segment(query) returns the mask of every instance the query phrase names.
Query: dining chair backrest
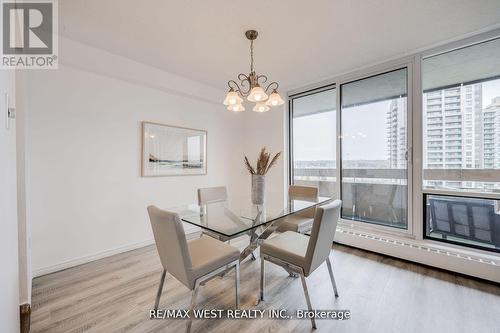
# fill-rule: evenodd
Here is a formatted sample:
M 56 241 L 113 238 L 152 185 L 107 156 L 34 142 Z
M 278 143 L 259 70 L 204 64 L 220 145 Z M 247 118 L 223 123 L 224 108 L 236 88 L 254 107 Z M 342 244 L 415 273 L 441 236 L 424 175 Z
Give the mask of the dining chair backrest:
M 202 188 L 198 189 L 198 203 L 199 205 L 203 205 L 211 203 L 227 201 L 227 190 L 225 186 L 219 186 L 221 187 L 216 187 Z
M 178 214 L 162 210 L 154 206 L 148 206 L 148 211 L 157 249 L 163 268 L 177 279 L 188 287 L 190 286 L 190 282 L 189 271 L 192 267 L 192 262 L 183 226 L 179 218 Z
M 316 187 L 304 186 L 294 185 L 290 185 L 288 192 L 290 199 L 316 199 L 318 196 L 318 190 Z M 298 213 L 298 215 L 310 218 L 314 218 L 315 214 L 315 208 L 311 208 Z
M 342 200 L 335 200 L 334 202 L 321 206 L 317 207 L 312 229 L 306 253 L 304 272 L 306 276 L 307 276 L 323 263 L 329 256 L 334 238 L 339 217 Z

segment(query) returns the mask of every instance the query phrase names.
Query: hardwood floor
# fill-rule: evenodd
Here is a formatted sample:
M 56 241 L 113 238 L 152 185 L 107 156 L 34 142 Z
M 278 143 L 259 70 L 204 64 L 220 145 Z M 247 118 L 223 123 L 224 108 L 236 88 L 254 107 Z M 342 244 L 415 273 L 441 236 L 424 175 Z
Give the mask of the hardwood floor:
M 314 309 L 347 309 L 351 311 L 351 319 L 342 321 L 330 320 L 317 320 L 318 332 L 500 332 L 500 286 L 368 252 L 335 244 L 331 257 L 340 297 L 334 300 L 326 264 L 319 268 L 307 280 L 312 303 Z M 153 305 L 162 269 L 154 245 L 37 278 L 33 281 L 32 316 L 32 332 L 184 332 L 185 320 L 149 320 L 149 311 Z M 266 262 L 266 301 L 255 306 L 259 285 L 260 261 L 244 261 L 241 266 L 241 309 L 286 309 L 293 315 L 297 309 L 307 309 L 299 278 L 291 278 L 279 267 Z M 192 332 L 312 332 L 310 320 L 277 320 L 273 319 L 255 320 L 193 320 Z M 227 309 L 234 307 L 234 271 L 222 278 L 216 278 L 200 288 L 196 308 Z M 159 308 L 182 309 L 189 307 L 191 292 L 168 274 Z

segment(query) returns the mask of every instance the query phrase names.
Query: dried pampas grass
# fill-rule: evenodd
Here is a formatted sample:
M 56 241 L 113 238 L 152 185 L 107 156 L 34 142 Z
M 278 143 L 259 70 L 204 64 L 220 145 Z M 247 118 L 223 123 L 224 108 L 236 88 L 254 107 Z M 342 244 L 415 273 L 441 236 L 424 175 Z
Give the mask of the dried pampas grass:
M 270 158 L 271 154 L 267 152 L 265 147 L 263 147 L 260 152 L 255 169 L 251 164 L 246 156 L 244 158 L 244 162 L 246 167 L 250 174 L 255 175 L 264 175 L 268 172 L 271 167 L 275 165 L 281 156 L 281 152 L 277 152 L 272 159 Z

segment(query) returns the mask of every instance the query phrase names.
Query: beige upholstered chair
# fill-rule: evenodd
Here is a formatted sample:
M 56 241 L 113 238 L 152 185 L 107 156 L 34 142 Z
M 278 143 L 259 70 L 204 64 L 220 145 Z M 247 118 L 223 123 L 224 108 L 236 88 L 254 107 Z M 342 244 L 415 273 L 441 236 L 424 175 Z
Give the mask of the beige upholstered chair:
M 206 205 L 212 203 L 223 202 L 227 201 L 227 190 L 225 186 L 221 186 L 217 187 L 200 188 L 197 190 L 198 198 L 198 205 L 201 206 Z M 218 234 L 211 232 L 207 230 L 202 230 L 202 235 L 207 235 L 214 238 L 219 240 L 224 241 Z M 231 240 L 227 240 L 229 245 L 230 241 Z
M 187 241 L 182 224 L 177 214 L 165 211 L 153 206 L 148 206 L 148 211 L 159 256 L 164 269 L 162 273 L 154 308 L 158 309 L 160 299 L 167 270 L 173 276 L 188 288 L 193 291 L 190 310 L 193 311 L 198 290 L 201 284 L 235 266 L 236 307 L 239 308 L 239 249 L 204 235 L 198 239 Z M 187 333 L 191 327 L 191 319 L 187 324 Z
M 218 202 L 222 202 L 227 200 L 227 190 L 225 186 L 219 186 L 221 187 L 216 187 L 202 188 L 198 189 L 198 203 L 200 206 L 206 204 Z
M 311 208 L 301 212 L 287 216 L 283 220 L 276 231 L 280 232 L 291 231 L 302 233 L 306 233 L 311 230 L 315 213 L 315 208 Z M 289 190 L 289 198 L 306 199 L 314 199 L 318 197 L 318 189 L 314 187 L 302 186 L 294 185 L 290 185 Z
M 217 187 L 200 188 L 197 190 L 198 198 L 198 205 L 201 206 L 206 205 L 212 203 L 223 202 L 227 200 L 227 190 L 225 186 L 221 186 Z M 202 230 L 202 235 L 207 235 L 211 237 L 215 238 L 219 240 L 222 240 L 218 234 L 211 232 L 207 230 Z
M 335 200 L 334 202 L 323 206 L 317 207 L 310 237 L 296 232 L 287 231 L 273 238 L 264 241 L 260 247 L 261 263 L 260 300 L 264 301 L 264 262 L 267 260 L 283 267 L 288 270 L 292 270 L 300 275 L 308 308 L 311 312 L 312 309 L 305 278 L 309 276 L 313 271 L 326 261 L 335 296 L 338 297 L 338 294 L 329 258 L 339 216 L 341 204 L 341 200 Z M 313 328 L 316 328 L 315 319 L 311 318 Z

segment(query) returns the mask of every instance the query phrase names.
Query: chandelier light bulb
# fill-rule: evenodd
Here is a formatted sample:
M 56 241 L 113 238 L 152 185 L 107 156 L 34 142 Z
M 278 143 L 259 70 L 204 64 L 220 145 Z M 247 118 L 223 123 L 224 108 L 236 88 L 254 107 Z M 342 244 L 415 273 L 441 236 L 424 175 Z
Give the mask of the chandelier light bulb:
M 258 112 L 265 112 L 270 110 L 270 107 L 268 106 L 263 102 L 259 102 L 258 104 L 257 102 L 253 109 L 253 111 Z
M 243 100 L 242 99 L 238 94 L 236 91 L 230 90 L 227 94 L 224 100 L 223 104 L 227 106 L 232 105 L 241 104 Z
M 227 110 L 235 112 L 241 112 L 245 110 L 245 109 L 241 103 L 237 103 L 239 104 L 233 104 L 228 106 L 227 109 Z
M 248 97 L 247 98 L 248 101 L 254 102 L 258 102 L 265 101 L 268 97 L 268 96 L 262 88 L 263 87 L 257 86 L 253 88 L 252 88 Z
M 271 106 L 278 106 L 284 104 L 284 101 L 275 89 L 272 94 L 269 97 L 266 103 L 266 105 Z

